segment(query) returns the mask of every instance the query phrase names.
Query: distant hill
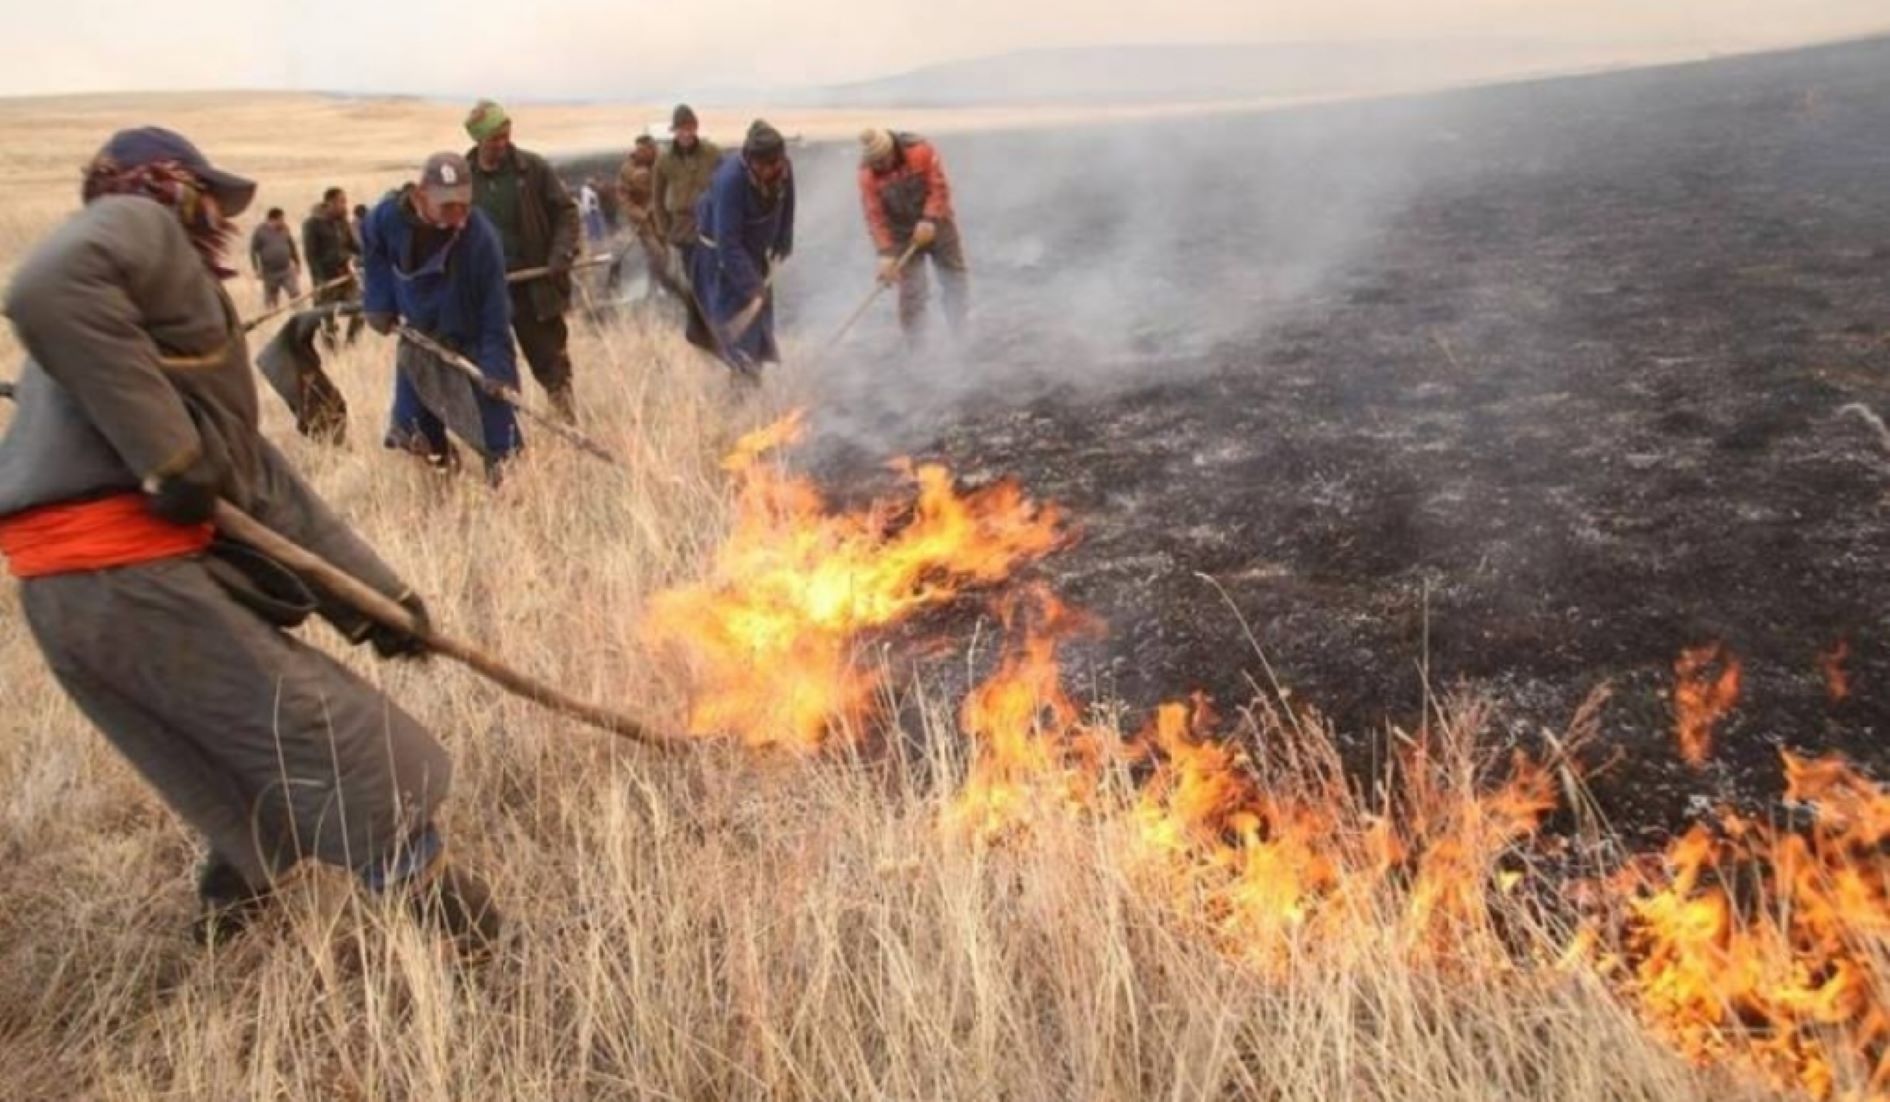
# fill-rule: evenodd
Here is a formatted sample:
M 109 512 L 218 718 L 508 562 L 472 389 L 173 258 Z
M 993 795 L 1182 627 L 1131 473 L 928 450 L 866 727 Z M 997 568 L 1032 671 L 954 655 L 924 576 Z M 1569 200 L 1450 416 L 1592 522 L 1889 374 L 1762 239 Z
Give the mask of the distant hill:
M 1431 85 L 1519 75 L 1593 64 L 1622 56 L 1618 45 L 1506 41 L 1320 43 L 1113 47 L 1026 51 L 927 67 L 894 76 L 815 89 L 795 98 L 810 106 L 839 107 L 882 106 L 929 107 L 1087 103 L 1201 102 L 1402 90 Z

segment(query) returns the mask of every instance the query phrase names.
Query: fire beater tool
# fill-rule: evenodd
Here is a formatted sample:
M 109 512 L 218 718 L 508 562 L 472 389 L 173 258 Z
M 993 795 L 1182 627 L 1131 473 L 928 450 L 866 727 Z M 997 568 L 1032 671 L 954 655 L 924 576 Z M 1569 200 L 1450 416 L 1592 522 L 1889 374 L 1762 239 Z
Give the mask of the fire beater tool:
M 624 465 L 616 455 L 588 435 L 526 405 L 523 396 L 511 387 L 488 378 L 469 360 L 413 328 L 401 324 L 396 330 L 399 336 L 432 355 L 435 359 L 463 375 L 484 394 L 512 406 L 540 427 L 564 439 L 582 451 L 604 462 L 620 467 Z

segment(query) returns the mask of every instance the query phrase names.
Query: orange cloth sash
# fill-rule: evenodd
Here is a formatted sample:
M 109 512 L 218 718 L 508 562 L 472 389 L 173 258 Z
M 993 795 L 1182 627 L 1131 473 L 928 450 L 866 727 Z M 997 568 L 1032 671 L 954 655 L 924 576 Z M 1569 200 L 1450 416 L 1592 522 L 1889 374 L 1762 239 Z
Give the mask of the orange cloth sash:
M 25 578 L 100 570 L 201 553 L 213 541 L 213 525 L 178 525 L 151 515 L 141 494 L 126 493 L 95 500 L 38 507 L 0 520 L 0 548 L 14 577 Z

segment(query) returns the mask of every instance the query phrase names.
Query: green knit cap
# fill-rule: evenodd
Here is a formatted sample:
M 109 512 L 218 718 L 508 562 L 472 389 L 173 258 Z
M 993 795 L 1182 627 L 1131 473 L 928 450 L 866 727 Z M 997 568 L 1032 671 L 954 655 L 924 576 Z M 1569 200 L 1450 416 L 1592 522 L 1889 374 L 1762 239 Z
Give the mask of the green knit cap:
M 482 142 L 496 134 L 509 123 L 509 117 L 502 106 L 490 99 L 482 99 L 473 108 L 465 120 L 465 128 L 469 136 L 476 142 Z

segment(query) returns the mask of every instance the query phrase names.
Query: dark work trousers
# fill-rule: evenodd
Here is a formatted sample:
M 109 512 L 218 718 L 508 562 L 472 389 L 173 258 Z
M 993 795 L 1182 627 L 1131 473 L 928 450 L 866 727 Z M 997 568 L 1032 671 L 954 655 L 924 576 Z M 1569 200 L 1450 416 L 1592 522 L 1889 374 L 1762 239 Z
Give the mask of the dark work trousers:
M 936 222 L 937 236 L 931 246 L 915 254 L 902 271 L 899 284 L 899 320 L 908 337 L 916 337 L 923 331 L 930 290 L 927 262 L 936 270 L 943 294 L 944 313 L 954 332 L 961 331 L 969 314 L 969 274 L 962 239 L 953 220 L 946 219 Z M 899 255 L 903 255 L 910 242 L 911 228 L 902 227 L 896 245 Z
M 512 287 L 512 319 L 514 332 L 531 372 L 546 392 L 555 409 L 568 421 L 572 416 L 572 368 L 568 351 L 568 326 L 562 314 L 546 319 L 539 318 L 527 284 Z

